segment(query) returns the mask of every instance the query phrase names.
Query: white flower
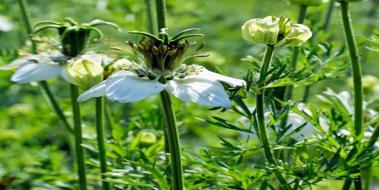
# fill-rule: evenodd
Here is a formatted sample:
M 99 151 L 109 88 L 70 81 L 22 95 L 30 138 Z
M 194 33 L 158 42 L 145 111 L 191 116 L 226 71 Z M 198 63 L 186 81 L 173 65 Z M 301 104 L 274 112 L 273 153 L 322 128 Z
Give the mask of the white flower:
M 65 71 L 65 67 L 63 66 L 66 61 L 66 57 L 61 53 L 57 51 L 49 52 L 37 54 L 31 54 L 21 58 L 15 60 L 9 64 L 4 66 L 0 67 L 0 70 L 10 70 L 17 69 L 15 73 L 11 76 L 11 81 L 18 83 L 28 83 L 34 81 L 40 81 L 47 80 L 54 77 L 59 76 L 66 78 L 67 75 Z
M 0 15 L 0 31 L 7 32 L 11 31 L 13 26 L 12 27 L 12 23 L 8 20 L 9 19 L 5 17 Z
M 215 107 L 231 108 L 231 103 L 221 82 L 223 82 L 233 87 L 240 86 L 244 86 L 244 81 L 237 79 L 221 75 L 207 70 L 203 67 L 198 65 L 191 65 L 178 68 L 172 77 L 172 79 L 163 84 L 159 81 L 159 77 L 152 79 L 140 76 L 134 72 L 123 70 L 112 75 L 107 79 L 85 92 L 78 98 L 78 101 L 84 101 L 94 97 L 105 96 L 111 100 L 125 103 L 138 101 L 165 90 L 185 102 L 194 102 L 203 105 Z
M 0 70 L 17 70 L 11 77 L 11 81 L 18 83 L 28 83 L 34 81 L 42 81 L 50 79 L 56 77 L 60 76 L 68 82 L 68 76 L 66 68 L 66 63 L 69 61 L 65 55 L 58 51 L 51 51 L 38 54 L 30 54 L 15 60 L 8 64 L 1 67 L 0 66 Z M 78 57 L 79 58 L 91 60 L 98 62 L 103 59 L 108 60 L 105 56 L 91 52 L 89 52 Z

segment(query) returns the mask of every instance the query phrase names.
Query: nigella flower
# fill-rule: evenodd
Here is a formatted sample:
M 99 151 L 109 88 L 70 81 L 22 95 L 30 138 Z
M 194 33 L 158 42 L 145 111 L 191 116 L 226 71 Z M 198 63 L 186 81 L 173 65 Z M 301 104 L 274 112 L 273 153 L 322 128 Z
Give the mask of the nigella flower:
M 91 32 L 95 32 L 98 36 L 93 40 L 97 40 L 101 39 L 102 35 L 101 31 L 95 27 L 102 25 L 108 25 L 118 29 L 118 27 L 112 23 L 99 20 L 95 20 L 89 23 L 80 24 L 69 18 L 65 18 L 63 22 L 45 21 L 36 24 L 36 33 L 47 28 L 53 28 L 57 29 L 60 36 L 60 51 L 49 51 L 36 54 L 30 54 L 15 60 L 9 64 L 0 67 L 0 70 L 17 70 L 11 78 L 11 81 L 18 83 L 28 83 L 34 81 L 40 81 L 47 80 L 54 77 L 60 76 L 66 80 L 72 82 L 69 77 L 66 69 L 68 64 L 78 59 L 88 60 L 92 63 L 102 62 L 104 60 L 110 60 L 106 56 L 89 52 L 84 52 L 85 49 L 90 39 Z
M 56 77 L 60 76 L 67 81 L 70 81 L 67 72 L 66 68 L 68 62 L 72 62 L 77 59 L 84 59 L 89 60 L 93 62 L 99 62 L 101 60 L 108 60 L 109 58 L 104 55 L 96 54 L 92 52 L 88 52 L 75 58 L 71 59 L 64 55 L 58 51 L 52 51 L 48 52 L 44 52 L 39 54 L 29 54 L 23 57 L 19 58 L 4 66 L 0 67 L 0 70 L 17 70 L 12 76 L 10 81 L 23 84 L 35 81 L 41 81 L 50 79 Z
M 77 101 L 84 101 L 92 97 L 105 96 L 112 101 L 127 102 L 131 102 L 138 101 L 165 90 L 185 102 L 195 102 L 202 105 L 217 107 L 230 108 L 231 103 L 222 83 L 232 87 L 243 86 L 245 81 L 221 75 L 210 71 L 199 65 L 186 65 L 182 63 L 189 58 L 203 56 L 195 52 L 200 49 L 194 42 L 190 42 L 185 39 L 189 37 L 200 36 L 200 34 L 185 34 L 188 32 L 194 31 L 194 28 L 180 33 L 171 39 L 168 38 L 168 34 L 164 31 L 159 35 L 163 35 L 165 40 L 162 40 L 150 34 L 142 33 L 146 36 L 137 45 L 129 41 L 129 45 L 132 49 L 135 55 L 134 59 L 132 58 L 123 58 L 114 63 L 122 66 L 123 69 L 110 76 L 105 80 L 82 94 Z
M 47 80 L 54 77 L 61 76 L 67 79 L 64 65 L 67 61 L 67 57 L 58 51 L 53 51 L 51 52 L 46 52 L 38 54 L 30 54 L 12 61 L 11 63 L 0 67 L 0 70 L 17 70 L 11 77 L 11 81 L 18 83 L 28 83 L 34 81 L 40 81 Z

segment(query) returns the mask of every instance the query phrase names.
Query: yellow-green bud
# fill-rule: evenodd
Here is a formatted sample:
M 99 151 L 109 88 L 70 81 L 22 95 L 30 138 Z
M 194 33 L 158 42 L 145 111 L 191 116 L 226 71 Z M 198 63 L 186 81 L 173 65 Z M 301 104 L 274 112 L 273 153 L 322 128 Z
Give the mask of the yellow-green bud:
M 261 43 L 278 47 L 285 46 L 299 46 L 306 42 L 307 40 L 311 38 L 312 34 L 311 30 L 307 26 L 300 24 L 294 24 L 287 18 L 269 16 L 262 19 L 252 19 L 244 23 L 242 27 L 242 36 L 245 40 L 257 43 Z
M 151 132 L 146 131 L 142 131 L 138 133 L 137 138 L 139 138 L 139 142 L 142 144 L 153 144 L 157 142 L 157 138 L 155 134 Z
M 284 37 L 284 39 L 278 42 L 277 47 L 284 46 L 299 46 L 303 44 L 309 39 L 312 37 L 312 33 L 309 28 L 304 25 L 300 24 L 296 24 L 291 27 L 291 31 Z
M 323 4 L 324 3 L 328 2 L 330 0 L 288 0 L 289 3 L 293 5 L 306 6 L 319 6 Z
M 372 75 L 364 75 L 362 78 L 362 86 L 365 92 L 368 93 L 373 92 L 379 82 L 379 79 L 376 77 Z M 352 88 L 353 86 L 353 78 L 350 77 L 348 80 L 348 86 Z
M 273 19 L 275 18 L 270 16 L 262 19 L 258 18 L 259 19 L 252 19 L 246 22 L 245 23 L 242 27 L 242 36 L 245 40 L 254 42 L 267 44 L 274 45 L 277 43 L 280 30 L 280 28 L 278 22 Z
M 78 86 L 83 89 L 88 89 L 97 84 L 103 81 L 103 74 L 104 70 L 101 62 L 94 61 L 89 59 L 80 58 L 70 61 L 68 65 L 67 63 L 67 68 L 66 68 L 68 76 L 68 80 L 73 84 Z

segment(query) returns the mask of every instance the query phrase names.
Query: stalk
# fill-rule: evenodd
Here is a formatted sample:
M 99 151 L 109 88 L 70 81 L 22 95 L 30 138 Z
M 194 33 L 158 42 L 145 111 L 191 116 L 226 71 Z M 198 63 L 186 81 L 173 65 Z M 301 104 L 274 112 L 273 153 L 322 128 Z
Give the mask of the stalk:
M 326 16 L 324 23 L 323 28 L 322 28 L 324 32 L 327 32 L 329 29 L 330 24 L 332 16 L 332 14 L 334 10 L 335 6 L 335 2 L 332 0 L 329 5 Z
M 342 22 L 345 34 L 345 36 L 350 55 L 351 67 L 353 76 L 354 92 L 354 127 L 355 141 L 359 141 L 362 139 L 363 111 L 363 98 L 362 77 L 361 64 L 360 62 L 358 50 L 354 37 L 354 33 L 351 24 L 349 9 L 349 3 L 346 1 L 341 1 L 341 12 Z M 356 189 L 362 189 L 361 184 L 357 182 L 360 181 L 360 176 L 358 176 L 359 180 L 355 180 L 355 185 Z M 345 180 L 345 184 L 348 184 L 350 179 Z
M 172 189 L 177 190 L 183 190 L 184 188 L 183 172 L 181 160 L 181 150 L 180 146 L 178 130 L 176 125 L 176 121 L 175 112 L 174 112 L 171 98 L 167 91 L 163 90 L 160 94 L 160 96 L 163 106 L 164 116 L 166 128 L 164 129 L 167 137 L 167 141 L 169 152 L 170 150 L 171 163 L 172 185 Z M 156 0 L 157 19 L 158 31 L 162 29 L 166 28 L 166 5 L 165 0 Z
M 261 89 L 256 95 L 256 112 L 258 121 L 259 135 L 261 143 L 264 149 L 264 154 L 267 161 L 268 162 L 276 167 L 277 163 L 277 162 L 275 158 L 269 141 L 267 132 L 266 127 L 264 113 L 264 89 Z M 259 80 L 261 85 L 258 86 L 259 88 L 262 87 L 270 64 L 274 53 L 274 46 L 268 45 L 264 56 L 262 66 L 260 72 L 260 76 Z M 280 172 L 276 169 L 275 168 L 274 172 L 280 182 L 283 189 L 288 190 L 290 189 L 290 187 L 286 180 Z
M 109 111 L 109 107 L 108 107 L 109 105 L 107 101 L 105 99 L 104 106 L 104 111 L 106 123 L 106 125 L 110 133 L 112 133 L 113 127 L 113 121 L 111 117 L 111 113 Z
M 147 14 L 148 30 L 150 33 L 154 34 L 155 32 L 155 28 L 154 24 L 155 24 L 153 16 L 152 2 L 153 4 L 152 0 L 145 0 Z M 163 125 L 165 126 L 163 130 L 164 132 L 164 145 L 165 153 L 169 153 L 169 149 L 167 139 L 168 141 L 167 131 L 166 126 L 168 125 L 166 124 Z M 162 28 L 165 28 L 165 20 Z M 161 26 L 157 27 L 160 28 Z M 163 13 L 158 13 L 161 14 Z M 161 4 L 160 6 L 162 6 Z M 162 26 L 162 23 L 161 24 Z
M 100 167 L 102 183 L 102 189 L 105 190 L 109 190 L 110 186 L 109 182 L 105 181 L 106 178 L 104 174 L 108 171 L 107 166 L 106 152 L 105 145 L 104 125 L 103 118 L 104 105 L 104 101 L 102 97 L 98 97 L 97 99 L 96 97 L 96 128 L 97 138 L 98 148 L 100 160 Z
M 348 2 L 341 1 L 341 12 L 343 25 L 346 39 L 350 54 L 352 74 L 353 74 L 354 94 L 354 131 L 355 135 L 358 139 L 362 138 L 363 112 L 363 98 L 362 77 L 361 64 L 360 62 L 358 50 L 354 37 L 353 28 L 352 30 L 349 10 L 349 6 Z
M 346 179 L 343 185 L 342 190 L 349 190 L 351 186 L 352 182 L 352 180 L 351 179 L 347 179 L 347 181 Z
M 149 32 L 151 33 L 155 33 L 154 21 L 153 10 L 152 0 L 145 0 L 146 7 L 147 13 L 148 29 Z
M 51 91 L 47 82 L 45 81 L 40 81 L 39 83 L 42 93 L 46 94 L 49 101 L 54 110 L 55 113 L 61 121 L 64 126 L 68 132 L 73 133 L 73 130 L 59 105 Z M 32 38 L 33 31 L 32 28 L 28 15 L 29 15 L 28 12 L 27 5 L 24 0 L 18 0 L 18 1 L 20 8 L 22 17 L 25 27 L 26 30 L 28 34 L 29 40 L 31 41 L 32 47 L 32 53 L 35 54 L 37 53 L 37 46 L 35 42 Z
M 176 125 L 175 113 L 173 109 L 171 98 L 167 91 L 162 91 L 160 94 L 161 99 L 163 106 L 165 123 L 167 126 L 167 130 L 168 144 L 170 152 L 171 161 L 172 183 L 172 189 L 178 190 L 182 190 L 184 189 L 183 180 L 183 174 L 181 160 L 181 151 L 178 131 Z
M 323 32 L 324 30 L 325 34 L 329 29 L 330 24 L 334 10 L 335 6 L 335 2 L 334 1 L 330 1 L 330 4 L 329 4 L 322 29 Z M 305 87 L 304 92 L 303 98 L 303 102 L 308 102 L 309 97 L 311 90 L 311 85 L 309 85 Z M 317 34 L 316 32 L 312 38 L 313 39 L 315 39 Z
M 300 47 L 294 47 L 292 56 L 291 61 L 291 66 L 293 71 L 295 71 L 297 67 L 298 60 L 300 53 Z M 299 14 L 297 22 L 299 24 L 303 24 L 305 20 L 307 13 L 307 6 L 300 6 Z M 289 100 L 292 98 L 293 90 L 293 86 L 288 86 L 286 90 L 286 95 L 284 100 Z
M 77 100 L 79 93 L 78 87 L 74 86 L 76 85 L 71 84 L 70 86 L 71 90 L 71 99 L 73 115 L 74 127 L 75 144 L 77 161 L 80 190 L 86 190 L 87 188 L 86 181 L 86 177 L 84 153 L 83 147 L 81 145 L 83 141 L 82 136 L 81 119 L 79 102 L 77 102 Z

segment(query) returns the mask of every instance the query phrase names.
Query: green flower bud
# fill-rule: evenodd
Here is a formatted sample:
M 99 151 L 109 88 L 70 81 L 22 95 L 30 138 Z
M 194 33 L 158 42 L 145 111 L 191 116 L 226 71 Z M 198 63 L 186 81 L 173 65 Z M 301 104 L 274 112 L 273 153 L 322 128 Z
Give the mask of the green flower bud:
M 270 16 L 262 19 L 252 19 L 246 22 L 242 27 L 242 36 L 245 40 L 257 43 L 261 43 L 278 47 L 287 46 L 297 46 L 301 45 L 307 41 L 312 36 L 312 32 L 307 26 L 300 24 L 294 24 L 287 18 L 283 18 Z
M 374 91 L 376 87 L 379 82 L 379 79 L 376 77 L 372 75 L 364 75 L 362 78 L 362 86 L 365 92 L 366 93 L 370 93 Z M 349 78 L 348 81 L 348 86 L 351 88 L 353 88 L 353 78 Z
M 324 3 L 328 2 L 330 0 L 288 0 L 289 3 L 293 5 L 306 6 L 319 6 L 323 4 Z
M 140 143 L 143 144 L 155 144 L 157 142 L 157 138 L 155 134 L 151 132 L 146 131 L 142 131 L 138 133 L 137 138 L 138 138 Z
M 68 76 L 68 80 L 73 84 L 78 86 L 83 89 L 88 89 L 97 84 L 103 81 L 103 74 L 104 70 L 101 62 L 99 62 L 92 60 L 83 58 L 79 58 L 69 62 L 66 69 Z
M 299 46 L 303 44 L 309 39 L 311 38 L 312 34 L 312 33 L 309 28 L 304 25 L 300 24 L 295 24 L 291 29 L 291 31 L 286 35 L 284 39 L 279 42 L 276 46 L 278 47 L 285 46 Z
M 267 44 L 274 45 L 277 43 L 280 30 L 279 24 L 275 21 L 275 17 L 270 16 L 262 19 L 252 19 L 246 22 L 245 23 L 242 27 L 242 36 L 245 40 L 250 41 L 257 43 L 262 43 Z

